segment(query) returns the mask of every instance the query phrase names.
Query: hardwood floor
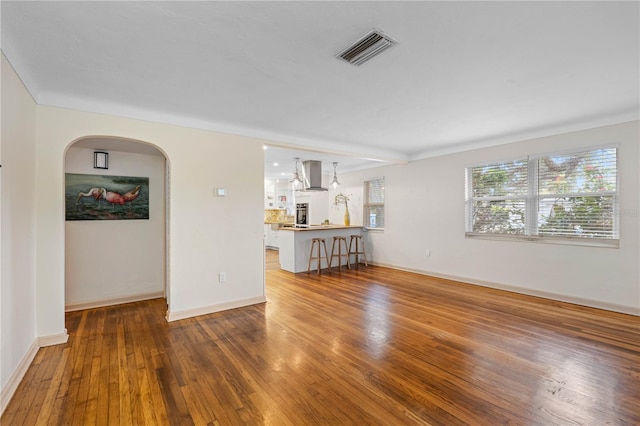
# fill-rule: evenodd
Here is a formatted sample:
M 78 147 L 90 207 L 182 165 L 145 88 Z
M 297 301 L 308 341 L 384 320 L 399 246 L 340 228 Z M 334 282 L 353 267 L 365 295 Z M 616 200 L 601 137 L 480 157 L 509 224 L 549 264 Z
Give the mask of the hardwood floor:
M 350 424 L 393 425 L 416 424 L 451 425 L 465 424 L 478 425 L 512 424 L 527 425 L 640 425 L 640 318 L 371 266 L 329 275 L 293 274 L 278 270 L 272 253 L 268 252 L 267 303 L 170 323 L 164 321 L 165 302 L 161 299 L 68 313 L 66 319 L 70 337 L 68 344 L 41 349 L 0 421 L 4 425 L 63 424 L 282 425 Z

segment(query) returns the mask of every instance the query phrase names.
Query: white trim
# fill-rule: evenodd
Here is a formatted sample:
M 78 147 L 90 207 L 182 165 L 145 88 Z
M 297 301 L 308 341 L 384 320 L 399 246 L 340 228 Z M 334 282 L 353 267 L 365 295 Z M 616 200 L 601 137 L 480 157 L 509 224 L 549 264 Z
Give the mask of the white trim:
M 520 234 L 489 234 L 466 232 L 465 238 L 479 239 L 501 241 L 527 242 L 532 243 L 552 244 L 578 246 L 619 249 L 621 240 L 612 238 L 588 238 L 584 237 L 560 236 L 530 235 Z
M 465 169 L 470 169 L 478 167 L 485 167 L 494 165 L 499 164 L 520 162 L 524 163 L 528 163 L 529 159 L 527 154 L 523 156 L 519 156 L 517 157 L 511 156 L 507 158 L 495 160 L 489 160 L 477 163 L 470 163 L 464 165 Z
M 169 322 L 217 312 L 243 307 L 267 302 L 265 296 L 260 296 L 251 298 L 228 302 L 191 309 L 173 312 L 169 311 L 167 313 L 167 321 Z
M 43 347 L 67 343 L 69 337 L 66 328 L 65 328 L 64 332 L 59 334 L 43 336 L 38 337 L 37 340 L 39 347 Z
M 277 145 L 272 142 L 268 145 L 282 147 L 356 156 L 382 161 L 396 163 L 406 163 L 410 160 L 408 155 L 399 151 L 384 148 L 368 147 L 364 150 L 361 145 L 344 140 L 335 140 L 335 138 L 326 138 L 301 136 L 290 132 L 280 132 L 261 126 L 239 126 L 232 123 L 195 118 L 137 108 L 126 104 L 98 102 L 49 92 L 40 92 L 36 103 L 41 106 L 72 109 L 85 112 L 139 120 L 229 134 L 235 136 L 249 137 L 271 141 L 278 141 Z M 17 66 L 18 69 L 25 70 L 25 67 Z M 24 87 L 35 87 L 30 84 Z M 616 124 L 621 121 L 617 119 Z M 33 80 L 29 78 L 23 80 Z M 633 121 L 629 119 L 623 121 Z
M 165 294 L 164 289 L 163 290 L 154 292 L 138 294 L 129 296 L 111 299 L 106 299 L 91 301 L 69 304 L 65 305 L 65 312 L 69 312 L 88 309 L 134 302 L 159 298 L 164 298 Z
M 2 390 L 0 394 L 0 415 L 3 413 L 9 403 L 35 357 L 39 349 L 38 343 L 38 339 L 35 339 L 28 349 L 26 353 Z
M 63 333 L 38 337 L 34 340 L 21 360 L 6 384 L 2 389 L 0 396 L 0 415 L 2 415 L 33 361 L 39 349 L 43 347 L 66 343 L 69 337 L 66 328 Z
M 640 307 L 622 305 L 566 295 L 550 292 L 536 290 L 504 284 L 453 275 L 436 273 L 412 268 L 401 267 L 383 263 L 369 261 L 370 264 L 388 268 L 398 270 L 449 280 L 516 293 L 548 299 L 599 309 L 622 313 L 636 316 L 640 316 Z
M 409 156 L 408 161 L 413 161 L 480 149 L 496 147 L 513 143 L 528 142 L 538 139 L 560 136 L 612 126 L 629 124 L 638 121 L 638 115 L 637 111 L 630 110 L 622 113 L 596 119 L 592 119 L 567 125 L 549 127 L 541 129 L 519 133 L 513 133 L 505 136 L 463 141 L 456 144 L 442 145 L 428 149 L 417 154 Z
M 384 229 L 386 228 L 377 228 L 363 227 L 366 232 L 379 233 L 384 233 Z

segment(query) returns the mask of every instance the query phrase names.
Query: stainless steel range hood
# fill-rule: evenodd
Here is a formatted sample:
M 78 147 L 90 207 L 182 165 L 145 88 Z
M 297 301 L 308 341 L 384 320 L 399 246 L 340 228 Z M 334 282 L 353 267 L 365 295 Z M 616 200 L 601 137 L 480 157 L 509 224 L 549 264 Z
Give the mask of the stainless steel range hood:
M 313 160 L 307 160 L 303 162 L 303 170 L 302 168 L 303 175 L 304 191 L 328 191 L 328 188 L 322 188 L 322 172 L 321 161 Z

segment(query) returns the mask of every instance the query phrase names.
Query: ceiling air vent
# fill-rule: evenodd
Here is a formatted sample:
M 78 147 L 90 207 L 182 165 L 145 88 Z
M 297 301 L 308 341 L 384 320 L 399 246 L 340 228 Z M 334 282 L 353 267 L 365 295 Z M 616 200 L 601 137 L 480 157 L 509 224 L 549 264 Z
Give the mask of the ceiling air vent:
M 378 29 L 374 29 L 354 44 L 348 47 L 337 55 L 336 56 L 354 65 L 358 66 L 371 59 L 388 48 L 396 44 L 397 42 L 379 30 Z

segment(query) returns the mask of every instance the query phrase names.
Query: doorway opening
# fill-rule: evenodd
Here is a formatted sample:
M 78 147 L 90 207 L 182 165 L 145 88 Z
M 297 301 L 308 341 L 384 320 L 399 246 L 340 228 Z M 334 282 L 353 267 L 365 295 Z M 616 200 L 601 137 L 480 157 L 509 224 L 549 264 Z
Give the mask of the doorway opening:
M 170 305 L 169 278 L 169 160 L 165 153 L 154 145 L 143 141 L 105 136 L 88 136 L 76 140 L 67 147 L 64 155 L 66 220 L 65 225 L 65 310 L 70 311 L 163 297 Z M 101 162 L 101 168 L 94 167 L 94 152 L 108 152 L 108 169 Z

